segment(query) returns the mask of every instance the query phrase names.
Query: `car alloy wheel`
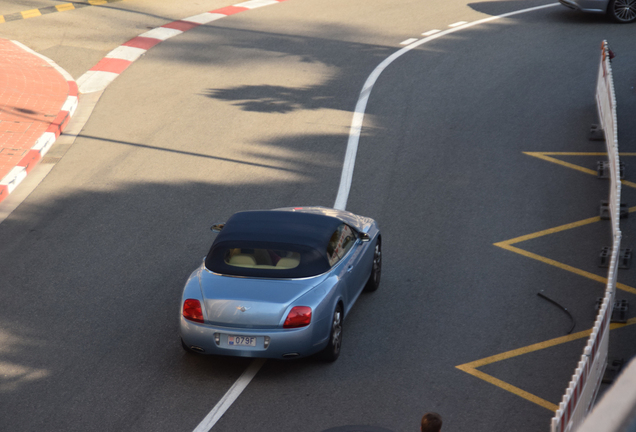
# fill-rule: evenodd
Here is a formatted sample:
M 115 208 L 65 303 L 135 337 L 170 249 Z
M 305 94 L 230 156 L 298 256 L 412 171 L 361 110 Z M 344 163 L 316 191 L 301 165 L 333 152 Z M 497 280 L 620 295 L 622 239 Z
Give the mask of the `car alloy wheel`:
M 366 292 L 372 292 L 377 290 L 379 286 L 381 277 L 382 265 L 381 237 L 378 237 L 375 247 L 374 252 L 372 268 L 370 276 L 365 288 Z
M 608 13 L 613 20 L 619 23 L 628 23 L 632 22 L 636 20 L 636 0 L 611 0 L 608 6 Z

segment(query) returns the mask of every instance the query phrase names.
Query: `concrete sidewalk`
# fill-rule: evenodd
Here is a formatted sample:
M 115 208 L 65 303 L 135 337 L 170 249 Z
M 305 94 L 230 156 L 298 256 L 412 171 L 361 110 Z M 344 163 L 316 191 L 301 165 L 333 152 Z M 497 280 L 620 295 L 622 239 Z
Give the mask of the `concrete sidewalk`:
M 0 203 L 6 198 L 42 158 L 63 130 L 77 107 L 78 97 L 77 85 L 72 77 L 51 60 L 34 52 L 20 43 L 0 38 Z

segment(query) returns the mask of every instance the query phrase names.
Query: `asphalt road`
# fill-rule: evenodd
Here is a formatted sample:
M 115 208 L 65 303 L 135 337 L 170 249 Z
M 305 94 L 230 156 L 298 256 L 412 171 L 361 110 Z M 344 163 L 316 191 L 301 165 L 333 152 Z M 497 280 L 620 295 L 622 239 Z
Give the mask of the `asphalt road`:
M 334 206 L 353 109 L 366 77 L 406 39 L 454 24 L 548 3 L 542 1 L 460 2 L 288 1 L 203 25 L 153 48 L 107 88 L 76 141 L 50 173 L 0 227 L 0 429 L 10 431 L 192 431 L 249 365 L 249 360 L 190 356 L 181 351 L 177 331 L 178 304 L 183 281 L 206 253 L 213 238 L 208 227 L 240 210 L 297 205 Z M 596 216 L 608 183 L 522 152 L 603 152 L 603 144 L 586 140 L 589 127 L 595 120 L 594 93 L 600 42 L 606 38 L 617 55 L 614 61 L 621 149 L 627 153 L 636 147 L 634 75 L 633 26 L 614 26 L 602 18 L 577 14 L 559 6 L 473 27 L 427 43 L 396 60 L 380 77 L 369 100 L 347 210 L 376 218 L 383 230 L 384 268 L 381 290 L 361 297 L 346 321 L 342 357 L 331 366 L 310 358 L 295 362 L 269 361 L 212 431 L 320 431 L 345 425 L 371 425 L 396 431 L 417 430 L 419 417 L 429 409 L 443 414 L 446 431 L 547 431 L 552 412 L 539 404 L 459 370 L 456 366 L 565 335 L 571 324 L 564 313 L 535 295 L 541 290 L 568 308 L 576 319 L 575 333 L 592 327 L 595 301 L 605 288 L 598 282 L 497 247 L 496 243 Z M 77 78 L 115 47 L 142 32 L 167 22 L 227 5 L 221 1 L 166 2 L 130 0 L 0 24 L 0 36 L 18 40 L 55 60 Z M 584 339 L 482 366 L 481 371 L 557 405 L 582 351 Z M 601 222 L 517 244 L 523 249 L 602 276 L 595 262 L 601 247 L 609 245 L 609 226 Z M 615 331 L 611 353 L 627 357 L 636 331 L 629 327 Z M 561 156 L 563 160 L 595 170 L 598 156 Z M 633 219 L 623 221 L 625 248 L 633 242 Z M 635 288 L 634 273 L 622 270 L 618 281 Z M 0 3 L 0 13 L 15 13 L 21 3 Z M 622 202 L 636 202 L 634 190 L 626 186 Z M 51 6 L 50 1 L 24 3 L 27 8 Z M 621 291 L 618 298 L 632 299 L 633 294 Z

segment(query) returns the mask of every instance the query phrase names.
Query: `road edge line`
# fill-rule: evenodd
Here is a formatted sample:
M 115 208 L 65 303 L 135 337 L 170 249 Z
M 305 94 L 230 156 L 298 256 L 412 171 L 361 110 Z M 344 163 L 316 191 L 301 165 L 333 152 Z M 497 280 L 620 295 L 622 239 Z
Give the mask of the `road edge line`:
M 266 360 L 264 359 L 255 359 L 249 366 L 215 406 L 193 431 L 196 432 L 209 432 L 236 400 L 255 376 L 264 364 Z
M 382 72 L 394 61 L 411 50 L 443 36 L 478 25 L 524 13 L 530 12 L 560 5 L 560 3 L 551 3 L 545 5 L 524 9 L 482 19 L 455 27 L 439 32 L 417 41 L 399 50 L 380 63 L 369 76 L 364 84 L 354 110 L 341 178 L 337 196 L 335 201 L 334 208 L 345 211 L 352 182 L 356 156 L 365 113 L 366 107 L 372 88 Z

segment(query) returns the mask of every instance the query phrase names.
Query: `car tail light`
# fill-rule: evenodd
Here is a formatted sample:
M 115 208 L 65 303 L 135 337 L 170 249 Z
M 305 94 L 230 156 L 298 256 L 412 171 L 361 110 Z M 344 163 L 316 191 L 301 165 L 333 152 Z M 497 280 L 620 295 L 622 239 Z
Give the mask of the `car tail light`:
M 201 305 L 199 300 L 193 299 L 186 299 L 183 305 L 183 315 L 186 319 L 197 322 L 202 323 L 204 322 L 203 317 Z
M 302 327 L 306 326 L 310 324 L 311 320 L 312 311 L 310 307 L 302 306 L 295 306 L 289 313 L 284 323 L 283 328 L 293 328 Z

